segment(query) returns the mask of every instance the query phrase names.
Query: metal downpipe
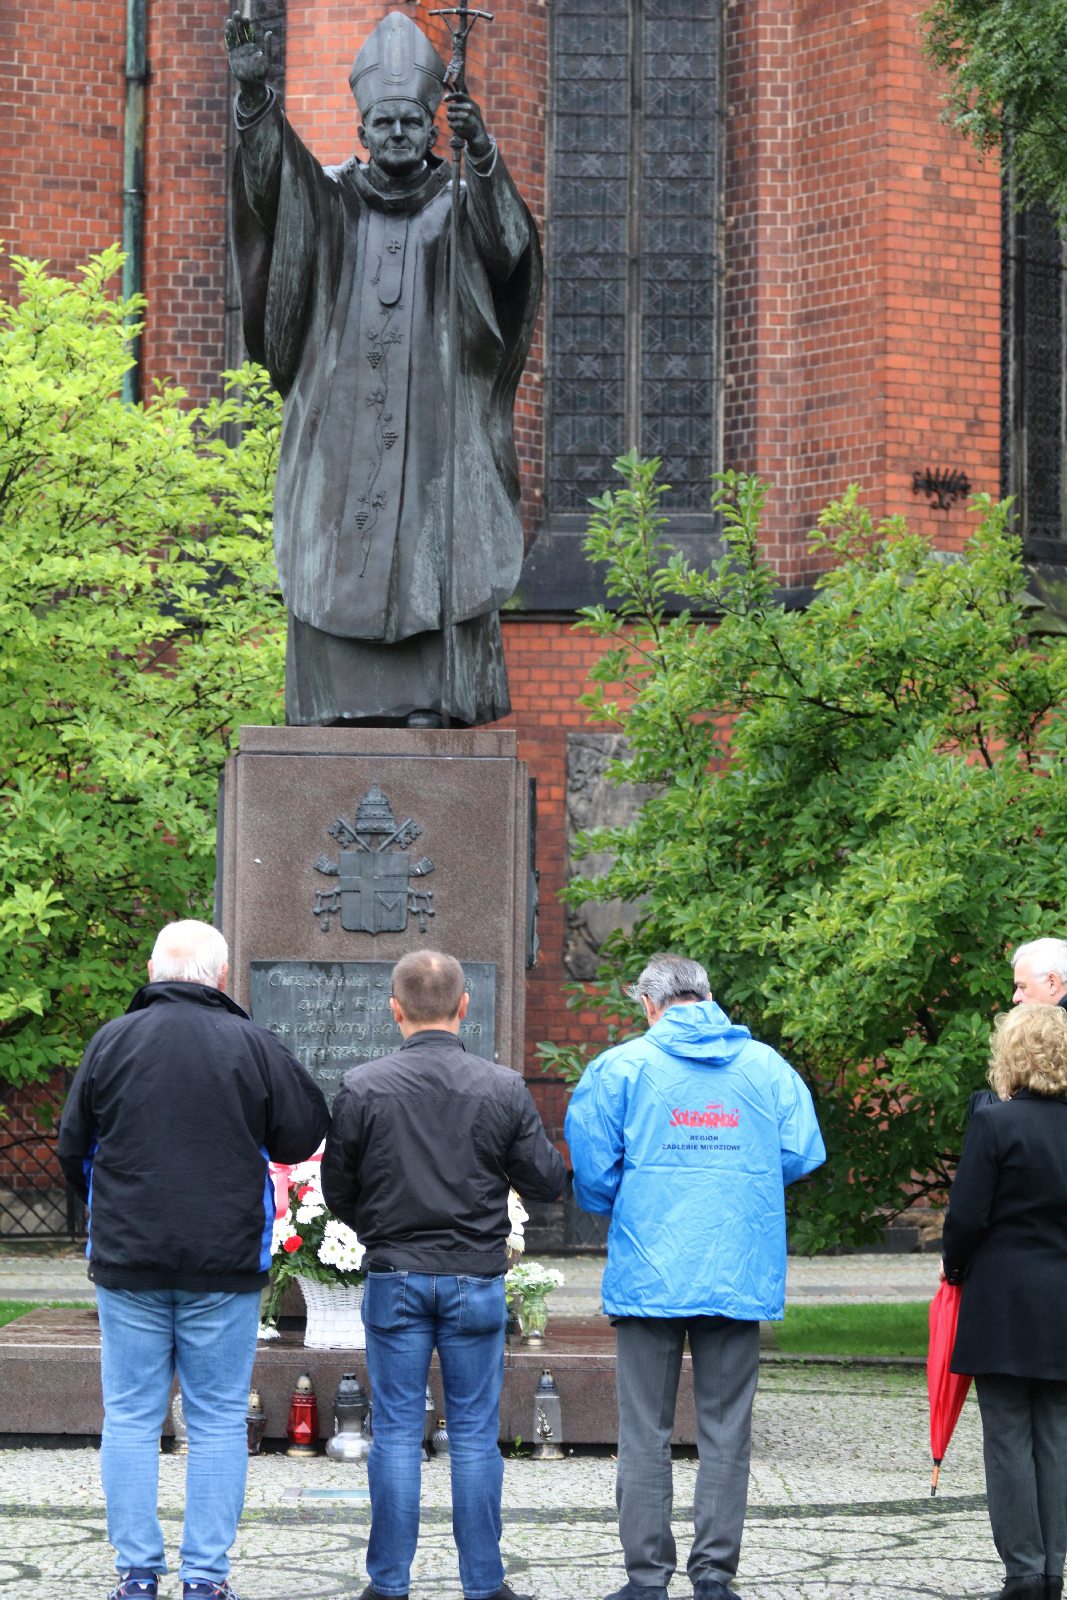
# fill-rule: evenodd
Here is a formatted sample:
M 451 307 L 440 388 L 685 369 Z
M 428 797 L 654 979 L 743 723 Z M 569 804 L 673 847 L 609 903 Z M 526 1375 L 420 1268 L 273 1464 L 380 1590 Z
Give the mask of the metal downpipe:
M 122 296 L 127 297 L 141 292 L 143 278 L 144 170 L 145 106 L 148 72 L 146 45 L 148 0 L 126 0 L 126 41 L 122 245 L 125 257 L 122 279 Z M 122 398 L 127 403 L 137 403 L 141 397 L 141 335 L 136 333 L 129 341 L 133 364 L 122 379 Z

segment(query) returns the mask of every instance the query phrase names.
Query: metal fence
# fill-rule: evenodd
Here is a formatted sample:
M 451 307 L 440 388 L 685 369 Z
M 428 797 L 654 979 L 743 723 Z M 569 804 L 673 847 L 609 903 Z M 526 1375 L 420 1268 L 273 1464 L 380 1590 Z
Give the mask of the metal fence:
M 0 1083 L 0 1103 L 5 1109 L 0 1119 L 0 1240 L 75 1240 L 85 1236 L 85 1207 L 68 1191 L 57 1157 L 56 1127 L 69 1084 L 69 1075 L 60 1075 L 48 1085 L 25 1090 Z

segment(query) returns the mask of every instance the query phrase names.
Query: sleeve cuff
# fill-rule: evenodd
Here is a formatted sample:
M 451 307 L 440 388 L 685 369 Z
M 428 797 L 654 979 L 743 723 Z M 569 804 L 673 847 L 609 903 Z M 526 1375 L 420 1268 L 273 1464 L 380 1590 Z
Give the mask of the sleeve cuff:
M 267 85 L 267 96 L 263 103 L 252 112 L 247 112 L 242 109 L 240 94 L 235 98 L 234 105 L 235 124 L 240 132 L 257 125 L 272 109 L 277 97 L 273 89 Z
M 468 153 L 467 158 L 468 169 L 479 177 L 488 178 L 493 172 L 497 163 L 498 149 L 496 141 L 493 135 L 489 134 L 491 148 L 489 155 L 476 159 Z M 482 162 L 489 162 L 483 167 Z

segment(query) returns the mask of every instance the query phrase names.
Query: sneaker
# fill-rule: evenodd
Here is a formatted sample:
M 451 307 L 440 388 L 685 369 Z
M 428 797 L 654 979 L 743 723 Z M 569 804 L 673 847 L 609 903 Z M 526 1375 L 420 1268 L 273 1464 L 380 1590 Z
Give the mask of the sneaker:
M 156 1574 L 142 1569 L 134 1569 L 126 1573 L 120 1584 L 109 1593 L 107 1600 L 156 1600 L 158 1589 Z
M 707 1578 L 697 1578 L 694 1582 L 694 1600 L 740 1600 L 735 1591 L 718 1580 Z
M 183 1600 L 240 1600 L 225 1579 L 219 1584 L 210 1579 L 194 1579 L 183 1581 Z

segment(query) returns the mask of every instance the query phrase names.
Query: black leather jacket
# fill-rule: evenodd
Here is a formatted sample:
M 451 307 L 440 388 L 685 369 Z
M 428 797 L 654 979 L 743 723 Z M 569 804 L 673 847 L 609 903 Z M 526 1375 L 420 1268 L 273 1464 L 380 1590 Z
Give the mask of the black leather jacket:
M 424 1273 L 491 1275 L 505 1271 L 509 1186 L 530 1200 L 550 1201 L 560 1193 L 565 1175 L 564 1161 L 548 1139 L 528 1090 L 518 1073 L 467 1053 L 459 1038 L 446 1030 L 416 1032 L 393 1055 L 350 1069 L 337 1096 L 322 1165 L 323 1194 L 329 1208 L 358 1233 L 370 1263 Z

